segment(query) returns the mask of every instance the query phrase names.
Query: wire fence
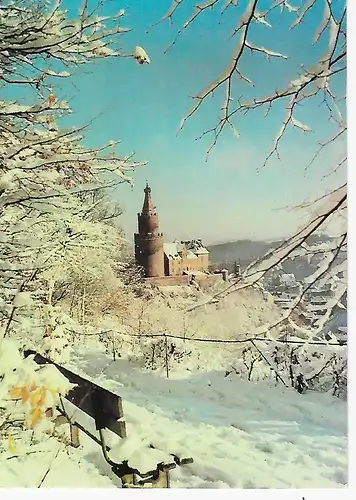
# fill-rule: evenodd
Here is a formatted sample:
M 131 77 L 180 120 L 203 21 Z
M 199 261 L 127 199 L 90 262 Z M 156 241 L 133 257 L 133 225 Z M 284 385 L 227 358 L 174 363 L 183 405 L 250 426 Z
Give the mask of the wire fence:
M 175 340 L 180 340 L 184 342 L 192 342 L 216 344 L 248 344 L 252 346 L 254 350 L 258 352 L 260 357 L 269 367 L 271 371 L 275 373 L 276 378 L 287 388 L 288 385 L 279 371 L 263 352 L 257 343 L 269 343 L 285 345 L 304 346 L 312 345 L 315 346 L 335 346 L 342 347 L 347 345 L 347 339 L 341 339 L 337 341 L 329 341 L 285 339 L 281 338 L 276 339 L 270 338 L 263 338 L 255 336 L 246 337 L 242 339 L 227 339 L 205 338 L 188 337 L 184 335 L 175 335 L 167 333 L 140 333 L 138 334 L 125 332 L 119 333 L 119 335 L 140 339 L 144 338 L 153 339 L 164 339 L 164 365 L 166 376 L 169 379 L 169 366 L 170 356 L 169 352 L 168 339 Z M 99 333 L 104 336 L 106 333 L 115 333 L 111 330 Z M 325 367 L 330 363 L 327 360 Z
M 347 339 L 341 339 L 337 341 L 324 341 L 310 340 L 306 339 L 304 340 L 284 339 L 280 338 L 276 339 L 271 338 L 249 337 L 241 339 L 224 339 L 208 338 L 190 337 L 183 335 L 175 335 L 167 333 L 141 333 L 137 334 L 125 332 L 115 332 L 112 330 L 105 330 L 105 331 L 83 335 L 104 335 L 108 333 L 118 333 L 116 334 L 136 338 L 167 338 L 181 340 L 191 342 L 213 343 L 230 344 L 239 344 L 256 342 L 289 344 L 302 345 L 338 346 L 347 346 Z
M 273 361 L 268 358 L 263 351 L 262 343 L 266 344 L 283 345 L 306 346 L 310 345 L 327 347 L 331 346 L 340 347 L 347 347 L 347 339 L 331 340 L 294 339 L 280 338 L 264 338 L 256 336 L 250 336 L 239 339 L 229 339 L 209 338 L 191 337 L 184 335 L 176 335 L 164 332 L 160 333 L 140 333 L 116 332 L 110 329 L 99 332 L 87 333 L 81 335 L 98 336 L 103 336 L 108 335 L 110 340 L 110 334 L 120 336 L 139 339 L 163 339 L 164 358 L 163 367 L 167 378 L 169 378 L 171 353 L 169 351 L 168 339 L 173 340 L 179 340 L 185 342 L 193 342 L 209 344 L 226 344 L 230 345 L 237 344 L 246 344 L 252 346 L 253 350 L 257 351 L 260 357 L 269 367 L 272 372 L 274 372 L 276 378 L 286 387 L 290 386 L 281 374 L 279 367 L 274 366 Z M 319 376 L 330 364 L 335 355 L 333 354 L 330 359 L 326 361 L 321 369 L 309 379 L 306 379 L 307 382 Z M 299 375 L 295 378 L 298 383 L 297 389 L 300 393 L 299 387 L 303 390 L 304 379 L 303 378 L 298 381 Z M 79 333 L 71 329 L 72 334 L 77 334 Z M 113 354 L 114 352 L 114 338 L 112 338 L 113 342 Z M 292 380 L 291 386 L 295 387 Z M 117 359 L 114 354 L 114 361 Z

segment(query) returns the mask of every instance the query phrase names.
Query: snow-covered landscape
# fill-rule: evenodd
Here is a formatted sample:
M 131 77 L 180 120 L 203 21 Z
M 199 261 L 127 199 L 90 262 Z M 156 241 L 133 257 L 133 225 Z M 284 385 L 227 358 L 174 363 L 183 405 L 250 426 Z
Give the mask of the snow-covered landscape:
M 253 383 L 241 380 L 234 373 L 227 376 L 221 371 L 200 371 L 193 373 L 178 371 L 167 380 L 164 374 L 145 371 L 122 359 L 113 362 L 103 353 L 83 348 L 74 353 L 69 365 L 73 370 L 89 377 L 122 395 L 129 436 L 123 445 L 127 458 L 135 464 L 144 462 L 148 443 L 167 454 L 174 453 L 194 457 L 194 463 L 171 471 L 172 487 L 179 488 L 344 488 L 347 484 L 347 402 L 326 394 L 310 393 L 301 395 L 292 389 L 284 389 L 268 382 Z M 33 450 L 34 455 L 4 461 L 8 453 L 2 458 L 0 486 L 16 486 L 37 487 L 50 463 L 50 471 L 42 483 L 43 487 L 63 487 L 63 476 L 67 487 L 108 487 L 119 486 L 119 482 L 103 459 L 100 447 L 82 434 L 82 446 L 77 450 L 66 448 L 53 438 Z M 36 473 L 32 470 L 36 462 Z
M 163 66 L 161 39 L 154 50 L 142 46 L 136 31 L 123 26 L 131 17 L 107 0 L 70 1 L 60 0 L 7 0 L 0 2 L 0 366 L 0 488 L 85 488 L 335 489 L 346 491 L 349 485 L 348 426 L 347 223 L 346 181 L 334 181 L 302 203 L 303 217 L 285 225 L 283 238 L 268 236 L 259 245 L 263 255 L 249 255 L 255 222 L 262 233 L 274 223 L 274 216 L 262 221 L 266 208 L 256 183 L 277 198 L 297 183 L 293 169 L 287 188 L 258 180 L 234 213 L 227 209 L 226 237 L 249 230 L 242 267 L 233 253 L 230 269 L 208 259 L 209 251 L 199 234 L 187 239 L 188 226 L 201 209 L 198 199 L 215 168 L 196 173 L 189 146 L 169 146 L 169 160 L 176 156 L 181 163 L 166 181 L 157 167 L 156 175 L 163 187 L 156 190 L 165 204 L 175 241 L 164 242 L 147 180 L 143 209 L 129 236 L 124 230 L 121 196 L 148 161 L 132 153 L 116 134 L 130 129 L 136 153 L 153 157 L 169 172 L 171 162 L 161 158 L 169 128 L 164 118 L 162 137 L 153 119 L 170 111 L 179 94 L 150 110 L 149 88 L 158 90 L 159 104 L 173 80 L 176 66 L 184 80 L 183 62 L 167 54 L 167 89 L 162 73 L 154 74 L 157 59 Z M 329 90 L 335 75 L 346 70 L 346 6 L 327 0 L 312 24 L 312 57 L 322 47 L 323 59 L 289 68 L 291 79 L 284 89 L 262 99 L 258 85 L 249 87 L 252 97 L 232 98 L 232 76 L 237 74 L 245 83 L 254 83 L 242 74 L 238 66 L 243 53 L 283 62 L 289 57 L 251 42 L 250 27 L 271 28 L 285 30 L 291 23 L 299 43 L 305 40 L 304 19 L 316 2 L 295 7 L 285 0 L 270 3 L 269 10 L 262 12 L 262 0 L 241 2 L 216 0 L 198 5 L 176 36 L 192 28 L 212 6 L 237 11 L 239 23 L 232 36 L 240 36 L 238 53 L 230 57 L 232 66 L 192 100 L 195 104 L 181 124 L 199 111 L 203 102 L 226 84 L 226 95 L 217 127 L 201 134 L 213 133 L 212 151 L 226 125 L 239 135 L 232 124 L 236 112 L 251 116 L 256 109 L 267 105 L 268 114 L 274 103 L 288 96 L 287 113 L 265 162 L 278 153 L 287 128 L 297 135 L 313 130 L 293 116 L 295 105 L 323 98 L 325 124 L 336 123 L 335 137 L 320 146 L 335 145 L 347 128 L 343 117 L 342 96 Z M 245 193 L 229 192 L 226 167 L 206 200 L 205 226 L 212 240 L 217 239 L 225 218 L 215 214 L 228 198 L 240 203 Z M 102 113 L 100 99 L 113 82 L 118 86 L 108 106 L 115 114 L 115 123 L 101 122 L 91 136 L 92 122 L 76 110 Z M 177 9 L 189 0 L 174 1 L 165 16 L 152 20 L 152 29 L 171 21 Z M 345 150 L 331 157 L 333 171 L 346 164 Z M 150 2 L 145 0 L 136 17 L 141 21 L 152 12 L 142 13 Z M 191 59 L 194 74 L 204 75 L 196 59 Z M 148 115 L 149 137 L 139 128 Z M 186 211 L 177 224 L 173 208 Z M 230 144 L 227 156 L 241 159 Z M 251 128 L 261 131 L 264 116 Z M 147 94 L 133 85 L 147 83 Z M 240 248 L 237 241 L 227 244 L 229 248 Z M 299 277 L 289 271 L 292 261 Z M 101 80 L 103 66 L 110 73 Z M 250 215 L 250 198 L 256 205 Z M 275 37 L 284 44 L 284 34 Z M 276 78 L 282 72 L 270 70 Z

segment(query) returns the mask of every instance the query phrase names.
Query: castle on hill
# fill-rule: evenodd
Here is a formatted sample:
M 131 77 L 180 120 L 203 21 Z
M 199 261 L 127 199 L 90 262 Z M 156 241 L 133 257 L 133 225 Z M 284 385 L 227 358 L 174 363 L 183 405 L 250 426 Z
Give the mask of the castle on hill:
M 151 197 L 151 188 L 146 184 L 144 200 L 141 213 L 138 213 L 138 233 L 134 233 L 135 256 L 136 262 L 144 271 L 145 277 L 150 278 L 157 278 L 167 276 L 204 275 L 208 275 L 209 255 L 209 251 L 205 248 L 200 239 L 168 243 L 164 243 L 163 237 L 163 233 L 160 232 L 157 212 Z

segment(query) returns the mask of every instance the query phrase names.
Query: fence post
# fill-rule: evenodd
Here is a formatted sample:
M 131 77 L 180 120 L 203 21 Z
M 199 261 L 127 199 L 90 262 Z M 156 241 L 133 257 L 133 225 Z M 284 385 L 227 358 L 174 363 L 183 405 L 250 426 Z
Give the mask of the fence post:
M 166 334 L 164 334 L 165 344 L 165 356 L 166 374 L 167 378 L 169 378 L 169 372 L 168 355 L 168 347 L 167 338 Z

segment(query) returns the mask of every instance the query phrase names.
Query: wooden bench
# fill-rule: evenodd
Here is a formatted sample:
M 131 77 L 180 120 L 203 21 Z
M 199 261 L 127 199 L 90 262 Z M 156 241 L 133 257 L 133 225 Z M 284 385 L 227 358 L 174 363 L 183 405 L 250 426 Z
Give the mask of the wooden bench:
M 70 431 L 70 444 L 75 447 L 79 447 L 79 429 L 101 446 L 104 458 L 111 467 L 113 472 L 120 478 L 123 488 L 148 486 L 158 488 L 170 488 L 170 471 L 176 467 L 194 462 L 192 458 L 181 459 L 174 454 L 170 454 L 173 460 L 168 463 L 158 463 L 155 469 L 145 472 L 132 468 L 126 459 L 120 463 L 114 462 L 109 456 L 110 448 L 105 441 L 104 432 L 106 428 L 121 438 L 126 438 L 126 424 L 125 424 L 121 397 L 106 389 L 101 387 L 94 383 L 49 360 L 36 352 L 29 350 L 25 352 L 25 356 L 34 355 L 34 360 L 38 365 L 49 364 L 54 365 L 71 383 L 76 385 L 65 397 L 61 399 L 61 403 L 56 408 L 60 416 L 55 419 L 55 424 L 69 423 Z M 81 422 L 80 416 L 82 412 L 91 417 L 95 423 L 95 429 L 90 429 L 86 423 Z M 65 404 L 66 401 L 75 406 L 75 410 L 71 416 Z M 48 416 L 54 417 L 53 412 L 49 409 Z M 153 444 L 148 447 L 154 449 Z

